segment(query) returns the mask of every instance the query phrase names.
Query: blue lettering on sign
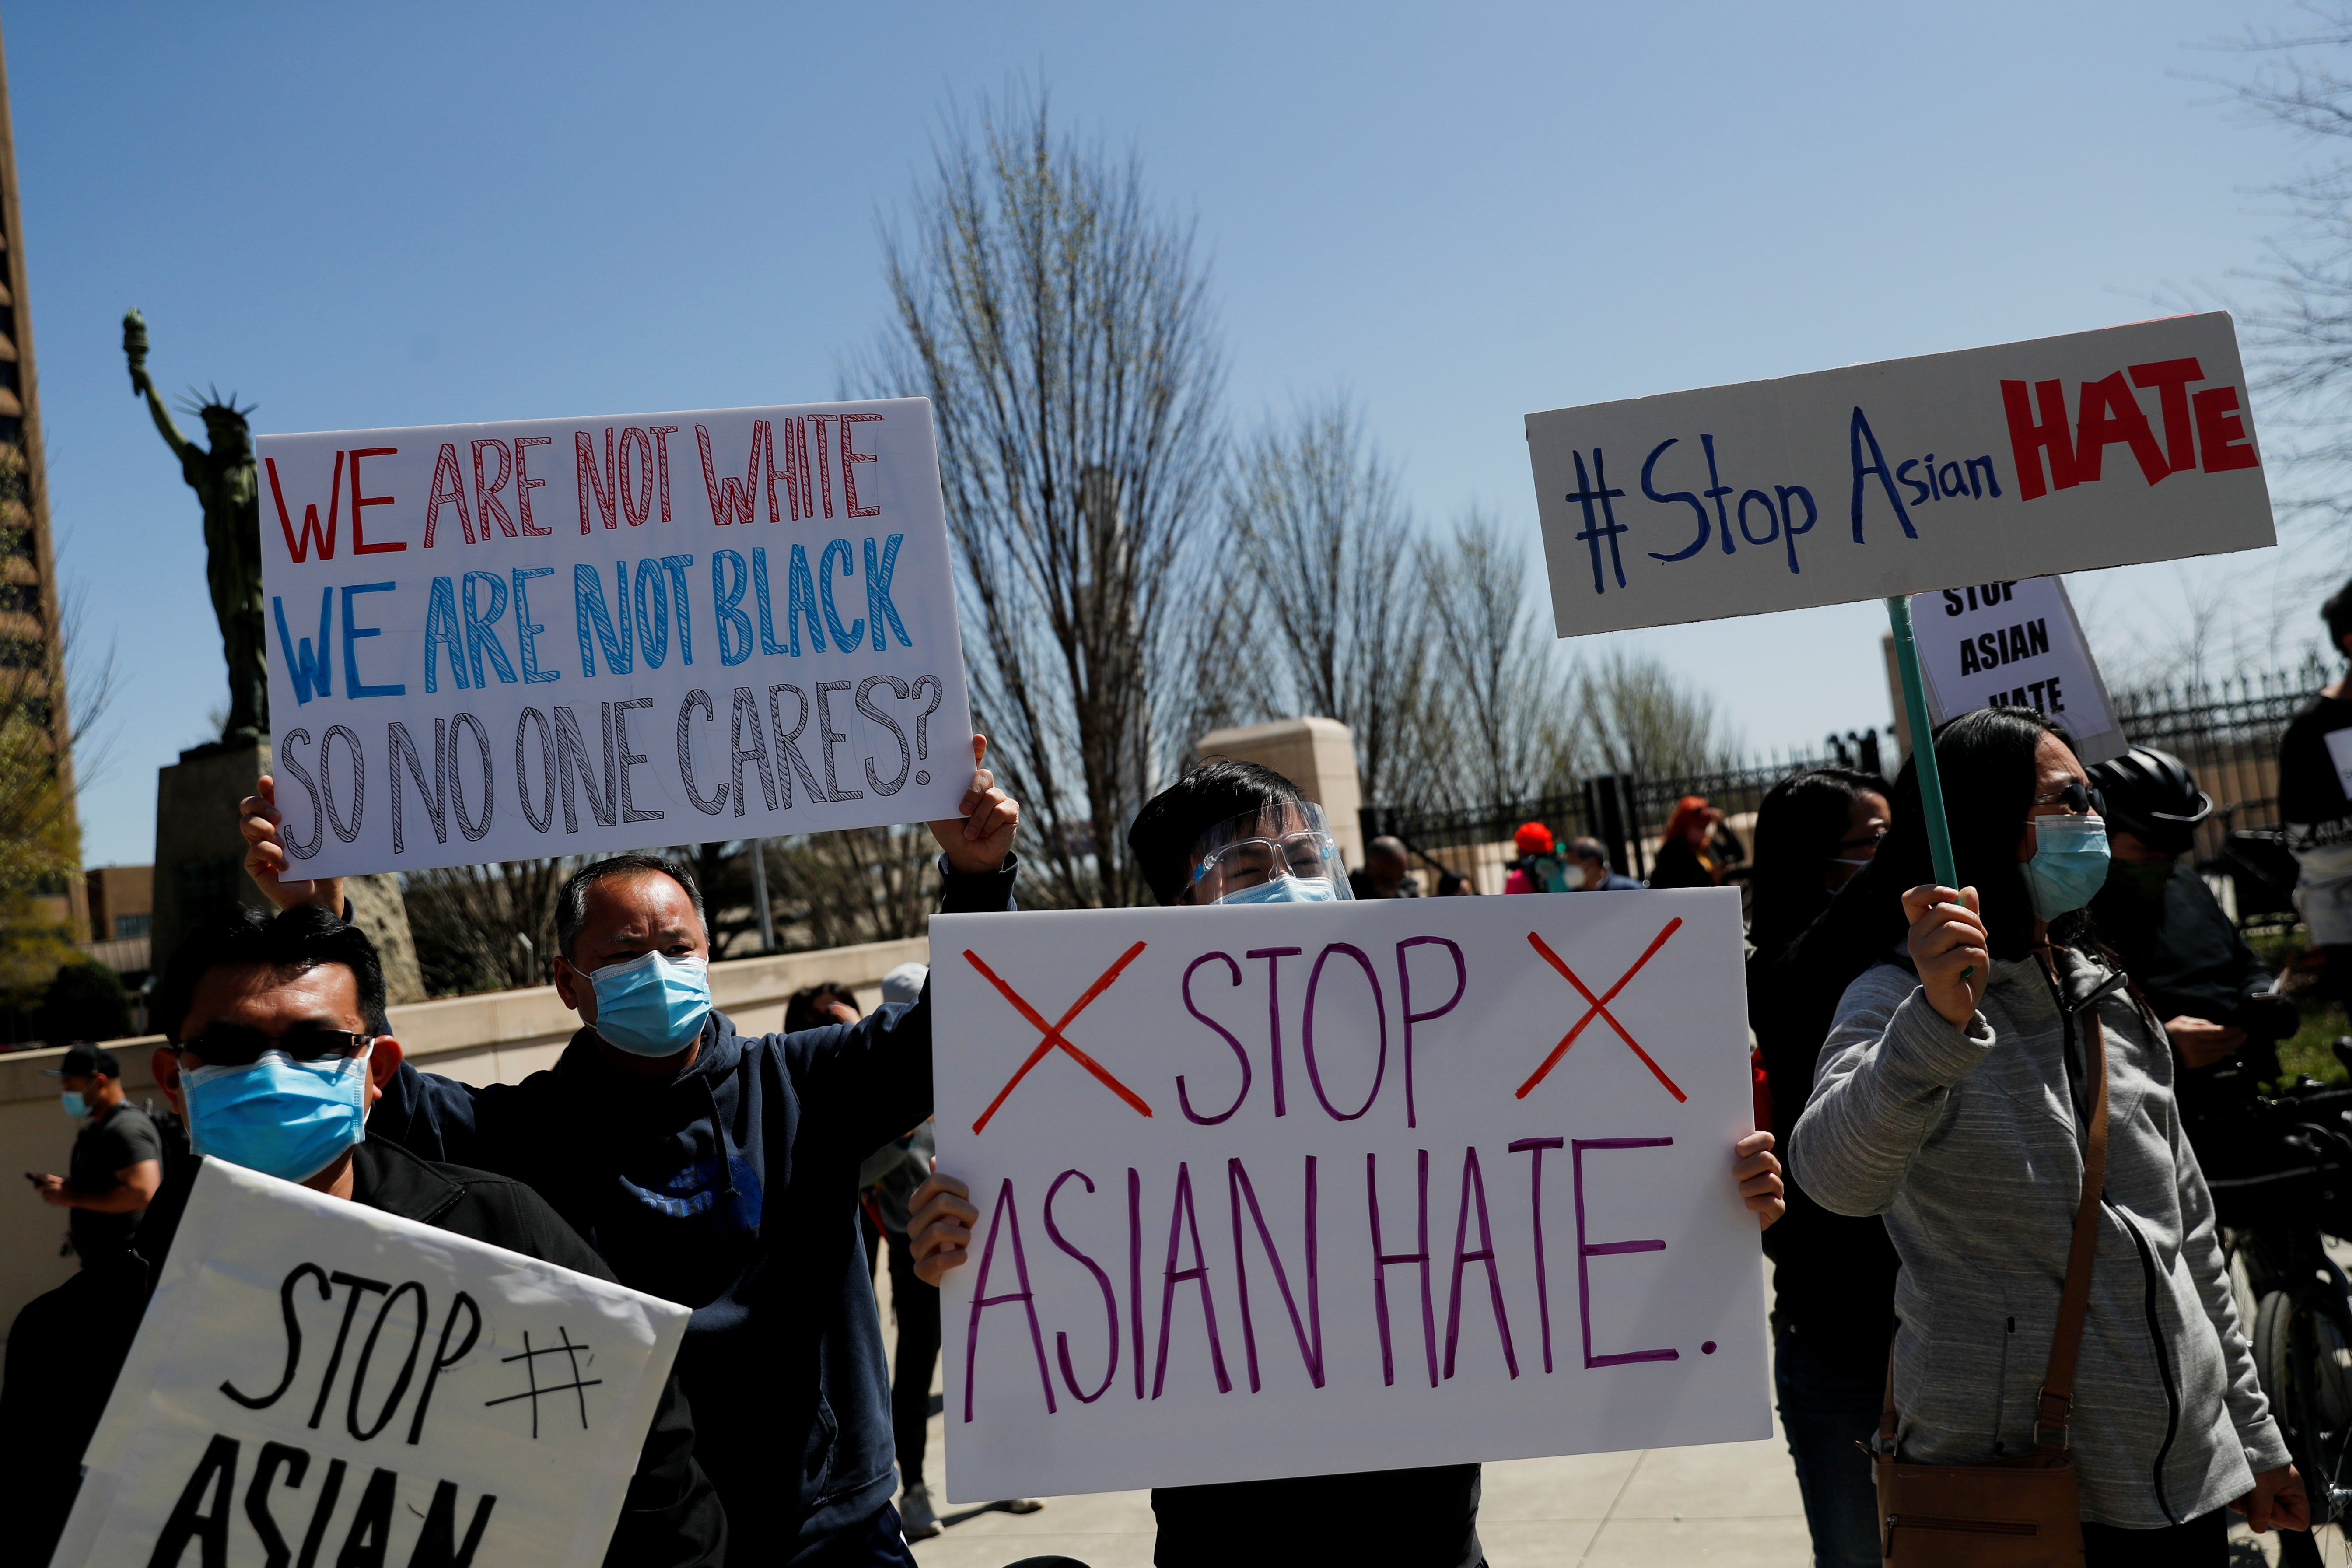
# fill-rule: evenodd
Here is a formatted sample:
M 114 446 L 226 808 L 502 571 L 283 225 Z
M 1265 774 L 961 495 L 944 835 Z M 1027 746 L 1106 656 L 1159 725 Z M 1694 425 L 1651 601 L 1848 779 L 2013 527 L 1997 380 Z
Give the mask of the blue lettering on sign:
M 320 697 L 331 696 L 330 641 L 333 589 L 322 588 L 316 646 L 307 637 L 300 639 L 298 647 L 289 632 L 282 596 L 273 596 L 273 609 L 287 668 L 299 705 L 306 705 L 314 692 Z
M 1588 478 L 1581 450 L 1573 453 L 1580 489 L 1564 499 L 1581 504 L 1586 528 L 1573 537 L 1587 542 L 1591 555 L 1595 594 L 1605 592 L 1601 554 L 1602 539 L 1606 540 L 1616 584 L 1621 589 L 1626 585 L 1617 537 L 1627 531 L 1626 525 L 1616 521 L 1611 501 L 1626 494 L 1622 489 L 1607 488 L 1601 447 L 1593 448 L 1593 478 Z M 1594 502 L 1601 503 L 1597 520 Z
M 358 668 L 356 640 L 382 635 L 380 627 L 356 626 L 353 601 L 358 595 L 390 592 L 397 587 L 394 581 L 346 585 L 340 589 L 343 626 L 341 644 L 347 698 L 354 699 L 404 696 L 405 683 L 370 685 L 362 683 Z

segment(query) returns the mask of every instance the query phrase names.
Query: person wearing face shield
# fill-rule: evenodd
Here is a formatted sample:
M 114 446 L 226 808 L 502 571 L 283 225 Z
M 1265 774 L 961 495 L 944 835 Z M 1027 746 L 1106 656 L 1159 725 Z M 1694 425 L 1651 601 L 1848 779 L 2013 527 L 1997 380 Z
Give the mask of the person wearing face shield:
M 2108 826 L 2100 795 L 2057 726 L 2030 710 L 2002 706 L 1958 717 L 1933 738 L 1960 888 L 1937 885 L 1915 766 L 1906 762 L 1891 799 L 1892 822 L 1874 858 L 1832 901 L 1855 978 L 1843 991 L 1790 1144 L 1793 1180 L 1834 1214 L 1882 1215 L 1899 1258 L 1890 1384 L 1897 1454 L 1907 1464 L 1974 1467 L 2063 1451 L 2078 1485 L 2085 1568 L 2226 1562 L 2231 1510 L 2257 1531 L 2309 1528 L 2303 1486 L 2258 1380 L 2218 1236 L 2212 1197 L 2182 1125 L 2168 1035 L 2108 957 L 2086 908 L 2109 879 Z M 2053 1348 L 2078 1222 L 2091 1252 L 2070 1400 Z M 2083 1184 L 2104 1139 L 2104 1183 L 2086 1207 Z
M 1154 1489 L 1158 1534 L 1153 1562 L 1161 1568 L 1248 1568 L 1310 1563 L 1375 1563 L 1398 1568 L 1476 1568 L 1486 1561 L 1476 1531 L 1482 1468 L 1475 1464 Z M 1348 879 L 1325 814 L 1284 776 L 1261 765 L 1217 758 L 1201 763 L 1142 807 L 1129 831 L 1129 845 L 1159 904 L 1203 908 L 1270 903 L 1332 903 L 1351 899 Z M 919 1276 L 933 1284 L 964 1261 L 978 1215 L 966 1184 L 949 1173 L 936 1173 L 911 1197 L 910 1248 Z M 1781 1212 L 1780 1169 L 1769 1132 L 1757 1132 L 1736 1144 L 1732 1174 L 1746 1203 L 1768 1226 Z
M 503 1176 L 420 1158 L 395 1142 L 368 1135 L 367 1112 L 403 1068 L 403 1052 L 385 1018 L 382 963 L 365 933 L 319 909 L 298 907 L 270 918 L 243 908 L 190 933 L 169 960 L 150 1012 L 168 1040 L 152 1056 L 154 1079 L 186 1123 L 193 1154 L 173 1158 L 130 1251 L 25 1307 L 9 1336 L 5 1383 L 0 1385 L 0 1508 L 19 1561 L 45 1562 L 73 1505 L 79 1467 L 169 1252 L 201 1159 L 218 1159 L 413 1221 L 610 1281 L 614 1271 L 528 1185 Z M 665 1384 L 604 1561 L 609 1568 L 715 1568 L 726 1560 L 728 1520 L 697 1458 L 693 1420 L 675 1373 Z
M 369 1116 L 370 1138 L 528 1181 L 625 1284 L 695 1309 L 676 1365 L 703 1438 L 699 1457 L 728 1513 L 730 1563 L 913 1567 L 898 1517 L 888 1374 L 858 1215 L 857 1173 L 866 1155 L 931 1116 L 931 1015 L 927 986 L 914 1003 L 796 1032 L 745 1037 L 712 1003 L 709 937 L 699 888 L 685 865 L 656 856 L 625 854 L 584 865 L 556 895 L 553 988 L 583 1022 L 553 1067 L 518 1082 L 477 1088 L 401 1066 Z M 935 822 L 945 912 L 1011 909 L 1020 809 L 981 764 L 986 742 L 973 737 L 974 774 L 961 817 Z M 249 873 L 275 902 L 341 908 L 339 884 L 290 880 L 268 781 L 244 805 Z

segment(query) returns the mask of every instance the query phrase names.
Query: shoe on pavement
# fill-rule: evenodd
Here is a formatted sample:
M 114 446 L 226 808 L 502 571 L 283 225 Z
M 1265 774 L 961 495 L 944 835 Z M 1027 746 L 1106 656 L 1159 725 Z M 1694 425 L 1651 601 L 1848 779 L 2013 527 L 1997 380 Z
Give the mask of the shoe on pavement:
M 997 1506 L 1004 1511 L 1018 1515 L 1032 1514 L 1043 1509 L 1045 1505 L 1043 1500 L 1031 1498 L 1003 1500 Z
M 904 1536 L 908 1542 L 934 1539 L 942 1533 L 942 1527 L 933 1509 L 925 1485 L 919 1483 L 904 1489 L 898 1504 Z

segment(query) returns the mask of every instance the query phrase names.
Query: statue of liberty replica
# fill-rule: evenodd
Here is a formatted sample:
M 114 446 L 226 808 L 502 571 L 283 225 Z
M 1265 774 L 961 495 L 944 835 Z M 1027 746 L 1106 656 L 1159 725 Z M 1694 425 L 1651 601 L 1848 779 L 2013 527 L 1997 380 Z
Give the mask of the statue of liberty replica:
M 134 309 L 123 320 L 123 342 L 134 393 L 145 395 L 154 425 L 181 464 L 184 479 L 195 492 L 203 509 L 207 584 L 222 638 L 228 675 L 229 706 L 221 741 L 229 744 L 259 742 L 268 734 L 266 637 L 256 461 L 247 416 L 251 411 L 215 394 L 200 401 L 192 393 L 184 410 L 201 417 L 210 441 L 209 451 L 184 437 L 146 369 L 149 342 L 143 317 Z

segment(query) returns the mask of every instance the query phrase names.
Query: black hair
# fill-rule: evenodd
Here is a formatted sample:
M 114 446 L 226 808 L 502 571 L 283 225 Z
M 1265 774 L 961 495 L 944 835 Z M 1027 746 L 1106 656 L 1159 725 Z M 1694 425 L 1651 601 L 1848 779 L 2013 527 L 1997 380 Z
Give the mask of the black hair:
M 2034 758 L 2042 736 L 2053 736 L 2074 750 L 2063 729 L 2031 710 L 2000 706 L 1964 714 L 1937 730 L 1934 741 L 1957 873 L 1961 886 L 1976 888 L 1992 957 L 2013 961 L 2031 953 L 2035 916 L 2017 850 L 2038 787 Z M 1900 900 L 1905 890 L 1936 881 L 1914 760 L 1906 759 L 1890 800 L 1892 823 L 1872 863 L 1840 892 L 1832 910 L 1851 916 L 1850 940 L 1867 951 L 1851 955 L 1875 963 L 1900 946 L 1907 928 Z M 2087 912 L 2078 910 L 2050 923 L 2051 941 L 2069 947 L 2098 949 Z
M 1842 767 L 1822 767 L 1804 771 L 1780 781 L 1763 796 L 1753 834 L 1758 852 L 1749 879 L 1752 892 L 1750 939 L 1759 950 L 1776 949 L 1792 940 L 1829 905 L 1832 892 L 1822 885 L 1827 861 L 1836 858 L 1851 820 L 1853 805 L 1864 793 L 1890 796 L 1890 785 L 1879 774 Z
M 2347 637 L 2352 637 L 2352 583 L 2348 583 L 2324 603 L 2321 613 L 2329 631 L 2332 652 L 2341 655 L 2345 653 L 2344 642 Z
M 257 966 L 297 973 L 331 963 L 348 968 L 355 978 L 362 1024 L 370 1033 L 389 1034 L 383 969 L 375 946 L 363 931 L 315 906 L 302 905 L 272 916 L 243 905 L 198 926 L 180 941 L 170 957 L 151 1004 L 150 1026 L 176 1042 L 192 1000 L 205 975 L 215 968 Z
M 558 952 L 569 961 L 573 957 L 573 943 L 585 919 L 589 893 L 594 885 L 611 877 L 653 872 L 669 877 L 684 889 L 707 936 L 709 929 L 701 890 L 691 872 L 682 863 L 653 855 L 634 853 L 615 856 L 583 866 L 565 881 L 556 896 L 555 923 Z
M 1570 858 L 1580 860 L 1594 860 L 1608 864 L 1607 847 L 1597 838 L 1582 837 L 1570 840 L 1565 847 L 1565 852 Z
M 833 1026 L 839 1021 L 829 1014 L 819 1009 L 819 1000 L 829 997 L 838 999 L 856 1010 L 854 989 L 839 982 L 827 982 L 799 989 L 789 997 L 785 1007 L 782 1028 L 788 1034 Z
M 1305 799 L 1298 788 L 1282 774 L 1260 764 L 1217 757 L 1198 763 L 1139 810 L 1127 835 L 1129 849 L 1160 905 L 1176 905 L 1187 883 L 1192 847 L 1209 830 L 1244 813 Z

